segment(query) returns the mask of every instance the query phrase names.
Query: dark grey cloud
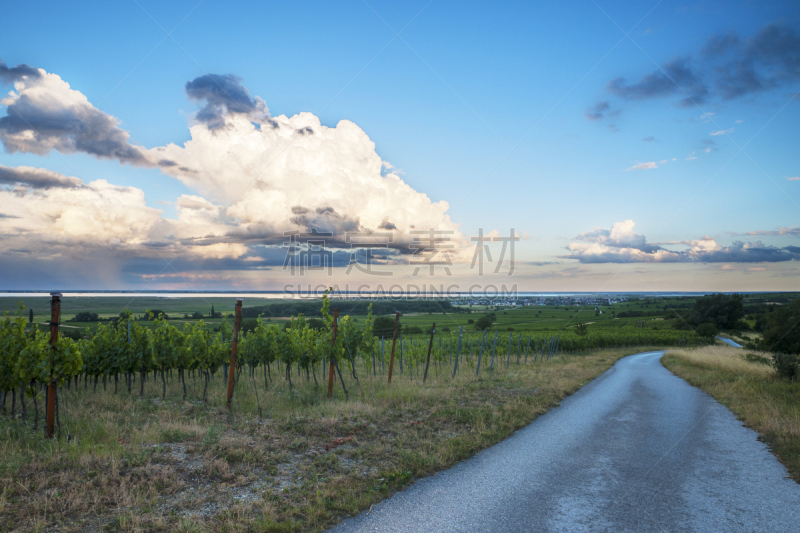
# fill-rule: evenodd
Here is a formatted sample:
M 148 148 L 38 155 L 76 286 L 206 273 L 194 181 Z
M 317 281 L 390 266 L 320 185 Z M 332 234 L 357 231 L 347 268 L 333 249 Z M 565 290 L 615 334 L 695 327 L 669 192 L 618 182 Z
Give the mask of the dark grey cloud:
M 750 94 L 772 89 L 800 80 L 800 34 L 791 28 L 775 25 L 769 25 L 761 29 L 753 38 L 742 41 L 732 35 L 725 40 L 726 45 L 717 47 L 717 57 L 723 60 L 715 68 L 716 82 L 721 95 L 725 99 L 733 99 Z
M 8 67 L 2 59 L 0 59 L 0 81 L 4 84 L 11 84 L 23 77 L 36 78 L 40 76 L 39 70 L 26 64 L 20 64 L 15 67 Z
M 600 229 L 579 235 L 577 239 L 584 242 L 601 244 L 600 248 L 572 243 L 568 248 L 572 253 L 560 257 L 588 264 L 603 263 L 648 263 L 669 262 L 692 263 L 750 263 L 800 261 L 800 247 L 794 246 L 778 247 L 764 244 L 760 241 L 735 241 L 729 246 L 720 246 L 709 237 L 699 241 L 689 241 L 667 244 L 681 244 L 687 247 L 682 250 L 673 251 L 660 246 L 646 243 L 644 236 L 630 232 L 614 239 L 610 230 Z M 747 235 L 787 235 L 800 234 L 796 228 L 780 228 L 774 232 L 752 232 Z
M 379 229 L 388 230 L 393 230 L 397 229 L 396 225 L 395 224 L 388 221 L 389 220 L 385 220 L 380 224 Z
M 414 243 L 403 240 L 395 240 L 390 230 L 383 226 L 395 226 L 389 222 L 382 223 L 381 231 L 374 231 L 361 227 L 358 219 L 341 215 L 333 208 L 329 206 L 311 209 L 295 205 L 292 209 L 294 215 L 289 221 L 297 227 L 294 231 L 277 233 L 271 224 L 256 224 L 236 225 L 232 222 L 222 234 L 209 234 L 192 238 L 149 242 L 144 246 L 165 248 L 175 245 L 189 247 L 222 244 L 242 244 L 251 249 L 259 249 L 263 247 L 284 249 L 289 246 L 298 246 L 303 249 L 323 243 L 327 250 L 347 250 L 352 253 L 359 249 L 371 249 L 376 254 L 390 257 L 413 254 L 419 251 L 419 246 Z
M 717 250 L 705 252 L 688 252 L 689 261 L 696 262 L 729 262 L 744 263 L 767 262 L 778 262 L 800 260 L 800 248 L 795 246 L 779 247 L 765 245 L 760 241 L 745 242 L 741 241 L 734 241 L 730 246 Z
M 0 185 L 22 185 L 36 189 L 65 188 L 80 188 L 84 187 L 83 181 L 75 177 L 69 177 L 52 171 L 30 167 L 17 167 L 17 168 L 0 165 Z
M 125 274 L 151 276 L 163 273 L 179 281 L 183 276 L 189 281 L 192 277 L 192 273 L 199 271 L 212 271 L 216 272 L 225 271 L 268 270 L 276 266 L 281 267 L 286 254 L 285 250 L 275 249 L 268 250 L 272 253 L 249 253 L 239 258 L 205 258 L 176 256 L 170 263 L 173 268 L 163 271 L 163 259 L 161 259 L 161 269 L 158 265 L 159 257 L 143 257 L 133 258 L 126 262 L 123 270 Z
M 0 140 L 7 152 L 27 152 L 45 155 L 54 149 L 64 153 L 83 152 L 99 158 L 109 158 L 136 165 L 150 166 L 143 148 L 129 144 L 129 134 L 120 127 L 117 119 L 99 110 L 88 102 L 75 97 L 81 93 L 72 89 L 63 81 L 52 75 L 44 86 L 44 92 L 35 93 L 29 90 L 38 87 L 44 80 L 43 75 L 24 79 L 24 86 L 6 107 L 6 116 L 0 117 Z
M 186 83 L 185 89 L 189 98 L 198 102 L 205 102 L 204 106 L 197 112 L 196 117 L 198 121 L 206 124 L 209 129 L 217 129 L 224 126 L 224 116 L 232 114 L 241 114 L 253 117 L 268 117 L 268 112 L 265 103 L 259 97 L 251 98 L 246 88 L 240 82 L 242 78 L 232 75 L 206 74 Z
M 744 235 L 751 236 L 789 236 L 800 237 L 800 226 L 796 226 L 794 227 L 780 227 L 774 230 L 760 231 L 753 231 L 745 233 Z M 735 235 L 742 235 L 740 234 L 734 234 Z
M 630 83 L 621 76 L 609 81 L 606 88 L 610 93 L 624 100 L 640 100 L 669 97 L 677 97 L 676 103 L 681 107 L 688 107 L 704 103 L 714 98 L 728 100 L 747 96 L 793 84 L 800 80 L 800 34 L 796 29 L 782 25 L 770 24 L 760 29 L 754 36 L 743 38 L 734 32 L 711 36 L 695 59 L 688 55 L 674 59 L 653 72 L 645 75 L 636 83 Z M 584 115 L 593 120 L 601 120 L 604 116 L 603 111 L 591 112 L 594 108 L 589 108 Z M 597 105 L 608 103 L 600 101 Z
M 708 90 L 705 84 L 689 65 L 687 58 L 678 58 L 667 63 L 660 69 L 643 77 L 637 84 L 627 84 L 625 79 L 621 77 L 611 80 L 607 85 L 607 89 L 613 94 L 627 100 L 640 100 L 677 94 L 684 97 L 678 102 L 681 107 L 687 107 L 704 102 L 708 94 Z
M 355 232 L 359 230 L 360 224 L 358 219 L 337 213 L 332 207 L 318 207 L 313 212 L 309 212 L 302 214 L 298 214 L 291 218 L 291 222 L 309 231 L 313 229 L 322 233 L 331 233 L 334 235 L 342 235 L 347 232 Z
M 710 58 L 725 54 L 739 46 L 741 42 L 737 34 L 731 30 L 723 34 L 712 36 L 703 48 L 702 51 L 702 55 Z
M 598 120 L 602 120 L 610 110 L 610 105 L 608 101 L 598 101 L 595 105 L 588 108 L 584 111 L 584 116 L 589 120 L 597 121 Z

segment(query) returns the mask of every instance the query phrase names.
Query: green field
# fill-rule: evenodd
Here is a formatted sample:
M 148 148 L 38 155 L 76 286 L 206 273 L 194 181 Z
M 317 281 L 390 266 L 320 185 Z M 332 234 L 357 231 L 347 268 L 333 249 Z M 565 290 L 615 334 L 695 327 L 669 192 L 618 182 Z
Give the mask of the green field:
M 669 310 L 689 310 L 695 298 L 688 297 L 659 299 L 650 297 L 613 304 L 600 306 L 597 313 L 594 306 L 564 305 L 534 305 L 509 308 L 504 306 L 461 306 L 465 313 L 403 314 L 401 324 L 428 329 L 432 323 L 437 322 L 439 332 L 446 328 L 456 330 L 461 326 L 470 331 L 474 331 L 474 326 L 468 322 L 493 311 L 498 318 L 493 327 L 504 332 L 511 328 L 516 332 L 557 331 L 573 326 L 580 321 L 589 323 L 589 330 L 633 328 L 645 326 L 650 328 L 663 329 L 668 325 L 658 323 Z M 206 316 L 205 322 L 216 326 L 221 319 L 210 319 L 211 308 L 224 314 L 233 313 L 235 302 L 234 298 L 206 297 L 143 297 L 133 295 L 124 297 L 113 296 L 67 297 L 62 299 L 62 325 L 83 328 L 91 325 L 70 320 L 78 313 L 87 311 L 96 313 L 102 318 L 116 317 L 127 308 L 136 316 L 143 317 L 146 310 L 155 309 L 163 311 L 178 325 L 185 322 L 192 323 L 197 321 L 183 317 L 198 312 Z M 49 319 L 49 297 L 29 297 L 20 298 L 0 297 L 0 312 L 15 312 L 19 303 L 34 311 L 34 322 L 44 325 Z M 275 305 L 279 300 L 273 298 L 247 298 L 243 307 Z M 347 315 L 353 301 L 333 301 L 341 315 Z M 661 315 L 637 317 L 616 317 L 621 313 L 661 313 Z M 287 317 L 270 317 L 271 322 L 284 323 Z M 365 315 L 350 315 L 363 321 Z
M 434 322 L 439 333 L 456 332 L 463 326 L 465 334 L 476 332 L 473 322 L 485 314 L 494 312 L 496 319 L 491 329 L 503 332 L 549 335 L 570 331 L 580 322 L 587 324 L 587 333 L 615 333 L 631 335 L 645 331 L 674 331 L 675 315 L 679 317 L 687 314 L 697 298 L 689 296 L 675 297 L 629 296 L 627 301 L 597 306 L 553 304 L 509 307 L 504 305 L 489 306 L 485 305 L 459 306 L 461 312 L 419 314 L 415 313 L 402 314 L 401 325 L 408 327 L 416 326 L 426 332 Z M 94 328 L 95 324 L 71 320 L 80 312 L 94 312 L 104 319 L 117 317 L 128 308 L 135 317 L 144 318 L 146 310 L 157 309 L 169 315 L 171 323 L 179 327 L 186 323 L 193 324 L 199 320 L 185 317 L 198 313 L 204 315 L 203 321 L 213 329 L 219 327 L 222 318 L 209 318 L 213 307 L 215 312 L 225 315 L 234 313 L 235 298 L 214 296 L 190 297 L 131 296 L 96 296 L 66 297 L 62 299 L 62 325 L 74 329 Z M 20 303 L 33 310 L 35 322 L 44 328 L 50 319 L 49 296 L 27 296 L 22 298 L 0 297 L 0 313 L 16 311 Z M 745 296 L 745 313 L 753 313 L 769 306 L 784 305 L 799 297 L 798 293 L 758 293 Z M 262 306 L 269 308 L 287 301 L 279 298 L 246 298 L 244 308 Z M 333 300 L 333 307 L 338 307 L 341 315 L 349 315 L 362 324 L 366 315 L 351 314 L 350 310 L 354 305 L 353 300 Z M 285 316 L 272 316 L 264 319 L 281 325 L 298 313 L 284 313 Z M 744 319 L 751 328 L 756 323 L 748 314 Z M 738 336 L 741 332 L 732 332 L 739 341 L 748 340 Z
M 338 335 L 333 337 L 333 317 L 313 323 L 297 320 L 287 329 L 279 326 L 301 311 L 313 318 L 322 302 L 248 298 L 243 333 L 238 339 L 237 365 L 230 375 L 226 369 L 232 350 L 231 319 L 207 318 L 212 312 L 230 315 L 235 298 L 63 297 L 61 331 L 86 336 L 78 340 L 60 339 L 50 348 L 48 335 L 27 326 L 29 311 L 5 320 L 0 336 L 4 346 L 6 389 L 0 404 L 0 531 L 174 530 L 176 522 L 184 531 L 318 531 L 377 502 L 414 479 L 448 467 L 507 436 L 629 353 L 675 346 L 686 352 L 713 342 L 712 332 L 701 336 L 683 322 L 707 301 L 737 300 L 737 330 L 725 334 L 744 341 L 755 335 L 748 327 L 770 316 L 763 337 L 797 294 L 748 295 L 743 308 L 737 297 L 630 297 L 611 304 L 600 299 L 535 301 L 537 305 L 507 305 L 507 301 L 452 305 L 447 301 L 374 301 L 376 309 L 406 311 L 399 320 L 404 329 L 393 368 L 390 363 L 391 339 L 384 343 L 370 334 L 364 301 L 332 299 L 330 309 L 339 308 Z M 20 303 L 33 310 L 35 324 L 48 324 L 49 297 L 7 298 L 0 300 L 3 311 L 16 311 Z M 46 382 L 54 374 L 61 375 L 54 390 L 56 440 L 43 437 Z M 73 320 L 77 313 L 96 312 L 105 326 Z M 158 309 L 172 318 L 155 324 L 143 316 L 148 309 Z M 226 408 L 228 376 L 234 375 L 236 384 L 231 411 Z M 491 313 L 494 319 L 486 336 L 474 324 Z M 331 397 L 326 394 L 326 370 L 329 375 L 338 370 Z M 107 321 L 130 309 L 133 320 Z M 250 330 L 260 313 L 271 323 Z M 428 344 L 428 328 L 436 321 L 435 343 Z M 392 385 L 387 384 L 390 366 L 395 371 Z M 205 318 L 185 319 L 197 312 Z M 426 382 L 429 345 L 432 349 Z

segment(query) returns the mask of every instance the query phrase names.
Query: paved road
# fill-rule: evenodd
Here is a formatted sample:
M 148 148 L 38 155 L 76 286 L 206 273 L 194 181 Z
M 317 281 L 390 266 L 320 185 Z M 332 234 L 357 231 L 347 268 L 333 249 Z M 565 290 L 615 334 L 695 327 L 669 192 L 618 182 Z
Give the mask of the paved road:
M 742 348 L 743 346 L 728 338 L 725 338 L 720 336 L 716 336 L 716 338 L 730 345 L 731 346 L 738 348 Z
M 446 471 L 420 481 L 373 508 L 369 516 L 364 513 L 333 528 L 333 532 L 562 532 L 609 531 L 800 532 L 800 486 L 786 477 L 786 471 L 757 438 L 757 433 L 742 426 L 732 413 L 703 392 L 671 374 L 659 362 L 661 351 L 628 356 L 594 381 L 503 442 Z

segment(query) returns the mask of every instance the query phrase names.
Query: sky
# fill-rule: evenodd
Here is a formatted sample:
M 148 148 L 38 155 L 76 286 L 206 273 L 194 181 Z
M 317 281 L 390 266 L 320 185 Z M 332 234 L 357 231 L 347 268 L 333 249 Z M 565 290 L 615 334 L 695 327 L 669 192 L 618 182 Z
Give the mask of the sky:
M 334 285 L 352 290 L 432 287 L 477 292 L 507 287 L 522 291 L 796 291 L 800 286 L 800 139 L 800 6 L 795 2 L 638 2 L 582 1 L 535 4 L 526 2 L 364 1 L 289 3 L 133 0 L 116 2 L 26 2 L 4 7 L 0 46 L 0 290 L 287 290 Z

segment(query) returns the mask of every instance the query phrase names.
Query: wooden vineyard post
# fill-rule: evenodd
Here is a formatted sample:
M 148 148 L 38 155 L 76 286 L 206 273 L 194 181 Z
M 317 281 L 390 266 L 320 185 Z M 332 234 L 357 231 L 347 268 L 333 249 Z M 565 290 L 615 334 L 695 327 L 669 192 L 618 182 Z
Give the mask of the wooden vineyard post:
M 510 364 L 510 360 L 512 349 L 513 332 L 511 332 L 509 338 L 508 354 L 507 359 L 507 364 L 506 368 L 508 368 Z
M 392 379 L 393 367 L 395 353 L 395 349 L 397 338 L 399 317 L 400 311 L 396 312 L 395 320 L 391 353 L 390 358 L 388 377 L 388 384 L 391 384 Z
M 428 351 L 427 354 L 426 362 L 423 379 L 423 384 L 426 382 L 429 366 L 432 348 L 435 331 L 435 321 L 432 325 Z
M 497 340 L 499 332 L 497 331 L 496 330 L 492 351 L 490 366 L 490 371 L 493 370 L 493 363 L 495 355 Z
M 528 356 L 530 347 L 531 339 L 531 335 L 529 335 L 529 337 L 526 348 L 525 357 L 525 364 L 527 364 Z
M 235 318 L 232 345 L 231 355 L 230 357 L 227 394 L 227 406 L 230 411 L 232 405 L 232 399 L 234 390 L 235 378 L 236 359 L 239 333 L 240 329 L 242 304 L 243 298 L 237 298 L 235 309 Z
M 460 326 L 458 337 L 457 351 L 456 352 L 455 361 L 453 371 L 453 379 L 455 379 L 457 372 L 460 354 L 462 344 L 463 326 Z
M 476 378 L 479 374 L 482 357 L 487 329 L 488 328 L 484 328 L 483 335 L 480 347 L 479 355 L 476 367 Z
M 60 293 L 51 293 L 50 345 L 51 347 L 50 356 L 50 378 L 48 382 L 48 393 L 46 411 L 46 429 L 45 434 L 46 438 L 53 438 L 55 430 L 55 376 L 53 375 L 54 367 L 54 352 L 56 348 L 56 343 L 58 339 L 58 331 L 60 315 Z
M 328 389 L 327 396 L 329 399 L 332 395 L 333 391 L 334 376 L 335 370 L 333 352 L 330 358 L 328 373 Z M 332 327 L 331 346 L 335 347 L 336 336 L 337 332 L 338 324 L 338 307 L 334 311 Z

